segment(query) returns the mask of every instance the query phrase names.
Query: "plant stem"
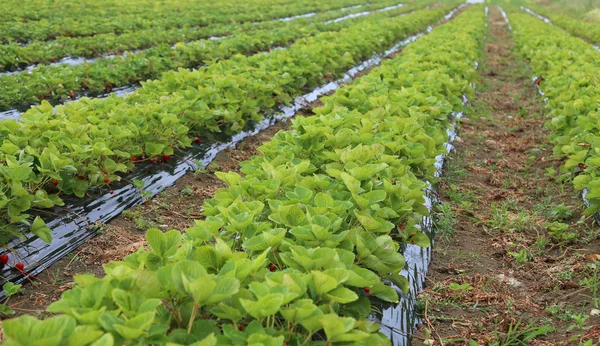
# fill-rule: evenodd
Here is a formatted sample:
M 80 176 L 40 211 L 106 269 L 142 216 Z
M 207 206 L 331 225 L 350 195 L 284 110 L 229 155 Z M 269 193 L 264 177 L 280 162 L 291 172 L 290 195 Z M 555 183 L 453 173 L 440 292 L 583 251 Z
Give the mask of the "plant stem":
M 188 325 L 188 329 L 187 330 L 188 334 L 190 333 L 199 307 L 198 305 L 194 304 L 194 306 L 191 317 L 190 318 Z

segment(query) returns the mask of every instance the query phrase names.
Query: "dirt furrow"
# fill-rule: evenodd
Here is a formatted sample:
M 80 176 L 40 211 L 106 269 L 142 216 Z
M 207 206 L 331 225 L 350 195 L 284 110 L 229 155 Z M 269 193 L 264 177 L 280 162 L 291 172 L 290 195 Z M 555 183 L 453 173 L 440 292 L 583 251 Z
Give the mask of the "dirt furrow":
M 560 157 L 554 157 L 544 124 L 548 119 L 544 116 L 543 100 L 537 95 L 524 61 L 513 52 L 510 32 L 498 9 L 490 6 L 490 29 L 481 66 L 481 77 L 470 114 L 459 124 L 460 134 L 456 144 L 457 153 L 451 156 L 443 179 L 440 183 L 441 203 L 436 210 L 437 234 L 433 260 L 428 276 L 428 289 L 420 296 L 424 322 L 412 344 L 480 345 L 583 345 L 586 340 L 599 341 L 600 335 L 600 252 L 599 231 L 591 218 L 581 215 L 584 209 L 576 191 L 571 186 L 572 174 L 559 172 Z

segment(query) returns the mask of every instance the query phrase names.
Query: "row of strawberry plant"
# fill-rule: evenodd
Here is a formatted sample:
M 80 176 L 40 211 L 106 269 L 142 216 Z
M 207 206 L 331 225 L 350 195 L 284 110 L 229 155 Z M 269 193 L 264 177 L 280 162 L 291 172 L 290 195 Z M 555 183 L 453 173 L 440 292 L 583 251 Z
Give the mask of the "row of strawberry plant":
M 8 120 L 0 121 L 0 159 L 7 165 L 0 168 L 0 207 L 7 212 L 3 215 L 0 242 L 5 243 L 9 235 L 19 228 L 15 223 L 26 222 L 26 212 L 32 207 L 49 207 L 61 203 L 59 194 L 73 194 L 81 197 L 90 187 L 107 185 L 120 178 L 117 174 L 132 169 L 136 161 L 145 160 L 168 159 L 176 149 L 190 146 L 194 138 L 208 131 L 236 133 L 243 129 L 247 121 L 262 119 L 265 112 L 272 109 L 279 103 L 287 103 L 306 88 L 313 88 L 323 83 L 325 77 L 341 73 L 361 60 L 383 50 L 397 40 L 424 29 L 442 17 L 452 5 L 445 5 L 429 10 L 418 11 L 403 17 L 385 19 L 375 16 L 359 22 L 339 32 L 326 32 L 304 39 L 287 49 L 249 57 L 238 55 L 229 60 L 219 61 L 198 70 L 183 70 L 166 73 L 161 80 L 146 82 L 142 88 L 125 98 L 114 96 L 103 99 L 85 99 L 54 108 L 47 102 L 24 113 L 18 121 Z M 33 229 L 43 236 L 48 237 L 48 231 L 38 222 Z
M 13 42 L 28 42 L 34 40 L 45 40 L 63 36 L 72 37 L 93 36 L 99 33 L 110 33 L 121 34 L 133 31 L 147 29 L 161 30 L 193 26 L 201 26 L 218 23 L 246 22 L 268 20 L 316 11 L 323 11 L 367 2 L 363 0 L 338 0 L 325 2 L 313 0 L 302 0 L 291 3 L 283 2 L 274 4 L 267 0 L 254 0 L 246 2 L 229 1 L 215 3 L 191 1 L 180 4 L 176 1 L 170 4 L 178 10 L 169 10 L 161 6 L 155 7 L 148 4 L 141 13 L 129 14 L 116 14 L 112 16 L 101 17 L 93 14 L 86 16 L 69 16 L 65 17 L 57 16 L 41 21 L 15 22 L 0 22 L 0 42 L 4 43 Z
M 260 29 L 274 29 L 283 25 L 280 20 L 257 23 L 232 23 L 218 24 L 202 27 L 188 27 L 163 30 L 149 29 L 130 32 L 118 35 L 113 33 L 101 34 L 89 37 L 60 37 L 52 41 L 38 41 L 25 46 L 15 43 L 0 46 L 0 67 L 7 71 L 13 71 L 38 63 L 47 64 L 65 57 L 100 57 L 108 53 L 117 55 L 127 51 L 147 48 L 156 46 L 160 44 L 174 44 L 180 42 L 188 42 L 216 36 L 227 36 Z M 354 12 L 382 8 L 398 2 L 398 0 L 387 0 L 374 4 L 366 5 L 359 8 L 346 10 L 338 9 L 328 11 L 323 14 L 310 17 L 304 24 L 336 18 Z M 338 5 L 343 7 L 343 2 Z
M 165 233 L 155 229 L 147 231 L 149 249 L 142 249 L 120 261 L 104 265 L 106 275 L 101 279 L 89 274 L 75 276 L 76 286 L 49 307 L 49 311 L 60 315 L 40 322 L 30 315 L 4 321 L 3 326 L 9 344 L 65 345 L 71 343 L 82 345 L 225 345 L 236 344 L 267 345 L 331 345 L 336 344 L 389 345 L 390 341 L 378 331 L 379 326 L 367 320 L 371 310 L 371 298 L 397 303 L 399 294 L 382 279 L 405 288 L 405 279 L 397 273 L 404 267 L 404 259 L 399 250 L 402 243 L 409 242 L 427 246 L 430 240 L 414 225 L 426 211 L 423 194 L 426 183 L 421 179 L 433 179 L 435 156 L 445 151 L 446 132 L 452 112 L 462 110 L 461 95 L 472 92 L 469 82 L 475 78 L 474 62 L 480 52 L 480 41 L 485 32 L 483 8 L 477 7 L 466 11 L 453 22 L 440 26 L 404 50 L 401 55 L 327 98 L 315 116 L 295 119 L 292 130 L 281 132 L 259 149 L 262 154 L 242 164 L 243 177 L 236 173 L 217 173 L 229 188 L 221 189 L 204 206 L 205 219 L 181 234 L 177 229 Z
M 537 20 L 532 20 L 531 16 L 513 8 L 508 14 L 513 30 L 518 51 L 526 58 L 533 72 L 538 78 L 540 88 L 547 99 L 546 108 L 551 119 L 546 125 L 553 130 L 552 139 L 555 145 L 554 153 L 566 159 L 562 167 L 564 171 L 571 171 L 578 175 L 573 180 L 576 189 L 589 189 L 587 196 L 591 204 L 586 213 L 600 212 L 600 117 L 599 113 L 600 87 L 597 82 L 597 71 L 600 67 L 600 54 L 593 46 L 578 38 L 572 37 L 561 29 Z
M 159 77 L 166 71 L 197 67 L 206 61 L 211 61 L 228 58 L 236 54 L 250 55 L 273 47 L 287 45 L 301 37 L 311 36 L 322 31 L 337 31 L 365 18 L 361 17 L 336 23 L 307 25 L 304 20 L 284 23 L 273 29 L 258 30 L 249 32 L 239 32 L 235 35 L 221 40 L 205 40 L 187 44 L 181 43 L 176 45 L 175 49 L 168 45 L 162 45 L 122 57 L 115 57 L 111 59 L 100 59 L 93 62 L 72 66 L 64 65 L 40 66 L 29 73 L 24 73 L 1 77 L 0 86 L 0 111 L 16 107 L 23 108 L 37 103 L 41 100 L 47 100 L 55 104 L 76 96 L 75 92 L 81 91 L 89 95 L 106 92 L 113 88 Z M 401 14 L 423 6 L 408 6 L 385 12 L 377 13 L 378 17 L 387 17 Z M 328 14 L 319 17 L 330 18 Z
M 586 22 L 567 15 L 561 14 L 546 8 L 540 5 L 528 4 L 525 7 L 534 11 L 534 12 L 547 18 L 555 25 L 560 27 L 571 34 L 582 38 L 594 44 L 600 44 L 600 25 L 590 22 Z

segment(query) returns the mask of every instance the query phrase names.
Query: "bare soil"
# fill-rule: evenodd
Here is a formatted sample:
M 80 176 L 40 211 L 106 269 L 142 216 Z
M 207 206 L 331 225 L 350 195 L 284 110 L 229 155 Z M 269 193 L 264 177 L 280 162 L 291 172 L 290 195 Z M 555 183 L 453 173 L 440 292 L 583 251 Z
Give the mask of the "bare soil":
M 523 61 L 513 53 L 510 32 L 495 6 L 490 8 L 490 29 L 484 51 L 481 75 L 471 114 L 459 124 L 460 135 L 456 143 L 457 153 L 451 156 L 439 189 L 442 202 L 437 211 L 438 234 L 433 259 L 427 278 L 428 288 L 421 294 L 424 322 L 414 340 L 413 344 L 463 345 L 577 345 L 586 340 L 600 341 L 600 313 L 591 288 L 598 287 L 598 267 L 600 263 L 600 233 L 592 218 L 581 214 L 584 209 L 578 192 L 572 189 L 572 175 L 559 173 L 561 157 L 555 157 L 544 124 L 548 119 L 544 116 L 543 101 L 537 92 Z M 557 232 L 551 230 L 551 222 L 566 224 L 569 230 Z

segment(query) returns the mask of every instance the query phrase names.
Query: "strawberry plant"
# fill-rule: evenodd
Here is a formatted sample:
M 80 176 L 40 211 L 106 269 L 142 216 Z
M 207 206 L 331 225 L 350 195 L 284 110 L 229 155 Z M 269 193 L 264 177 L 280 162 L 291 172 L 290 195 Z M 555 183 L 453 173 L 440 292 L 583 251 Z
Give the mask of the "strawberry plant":
M 251 29 L 245 28 L 224 30 L 233 32 L 232 36 L 216 41 L 205 40 L 188 43 L 177 43 L 174 48 L 169 44 L 156 45 L 156 35 L 147 35 L 154 44 L 152 48 L 134 53 L 71 66 L 63 64 L 48 66 L 40 66 L 28 72 L 2 77 L 3 83 L 0 83 L 0 110 L 18 106 L 38 104 L 42 99 L 57 103 L 76 97 L 73 91 L 84 91 L 88 95 L 110 92 L 114 87 L 132 84 L 144 80 L 159 78 L 163 72 L 183 68 L 195 68 L 205 63 L 219 59 L 225 59 L 246 51 L 265 50 L 271 46 L 285 46 L 302 37 L 311 36 L 323 31 L 338 31 L 357 22 L 364 21 L 365 17 L 355 19 L 327 25 L 320 23 L 312 25 L 306 20 L 281 23 L 277 25 L 262 25 L 260 30 L 253 25 Z M 425 5 L 405 7 L 390 11 L 373 14 L 373 17 L 385 18 L 409 11 L 415 8 L 421 8 Z M 329 18 L 332 14 L 323 14 L 309 20 L 319 20 L 323 18 Z M 10 59 L 14 61 L 28 61 L 33 60 L 18 56 Z M 5 61 L 3 65 L 11 65 Z M 35 46 L 32 50 L 39 51 Z
M 193 1 L 163 2 L 159 4 L 146 1 L 131 3 L 120 0 L 109 0 L 99 6 L 90 1 L 85 1 L 85 7 L 78 3 L 74 6 L 69 6 L 72 2 L 56 3 L 36 3 L 35 7 L 24 7 L 15 0 L 8 0 L 3 3 L 3 12 L 0 16 L 0 39 L 1 43 L 41 41 L 75 37 L 92 37 L 98 34 L 111 33 L 117 35 L 135 31 L 151 29 L 155 32 L 172 29 L 199 28 L 209 25 L 235 22 L 240 23 L 256 21 L 265 21 L 317 11 L 325 11 L 362 3 L 360 0 L 336 0 L 325 2 L 310 0 L 302 0 L 291 3 L 276 3 L 264 0 L 254 0 L 250 2 L 240 3 L 229 0 L 216 3 L 200 3 Z M 25 15 L 33 20 L 18 21 Z
M 243 130 L 248 121 L 259 121 L 279 103 L 288 103 L 292 98 L 301 94 L 304 88 L 313 88 L 321 84 L 323 74 L 344 72 L 362 60 L 384 50 L 395 42 L 419 31 L 441 18 L 451 6 L 447 5 L 433 9 L 420 11 L 401 17 L 380 20 L 376 17 L 367 19 L 336 32 L 325 32 L 302 39 L 288 49 L 249 57 L 236 55 L 231 59 L 216 62 L 200 69 L 165 73 L 162 79 L 145 83 L 143 88 L 125 98 L 114 96 L 103 99 L 85 99 L 54 108 L 47 102 L 24 113 L 18 122 L 13 120 L 0 121 L 0 136 L 4 137 L 0 150 L 0 159 L 8 164 L 0 166 L 0 204 L 7 212 L 1 220 L 0 244 L 5 244 L 11 236 L 19 234 L 21 224 L 27 223 L 27 211 L 35 207 L 47 208 L 63 204 L 60 195 L 73 195 L 81 197 L 92 188 L 104 185 L 104 179 L 115 181 L 121 180 L 119 174 L 129 172 L 134 166 L 130 157 L 148 158 L 151 163 L 158 157 L 169 158 L 178 149 L 189 147 L 194 137 L 209 132 L 237 133 Z M 49 239 L 49 232 L 39 220 L 30 228 L 44 240 Z M 407 152 L 423 150 L 419 148 L 406 148 Z M 58 186 L 53 186 L 52 181 L 59 181 Z
M 396 4 L 396 0 L 388 0 L 374 4 L 362 6 L 360 9 L 346 10 L 333 9 L 305 19 L 301 18 L 290 22 L 286 21 L 268 21 L 256 23 L 238 23 L 235 15 L 228 19 L 233 23 L 218 23 L 201 27 L 196 26 L 168 28 L 161 30 L 154 28 L 130 31 L 119 34 L 111 33 L 105 33 L 82 37 L 58 37 L 54 40 L 48 41 L 35 41 L 25 46 L 15 42 L 0 46 L 0 63 L 5 71 L 10 71 L 41 63 L 53 63 L 61 58 L 87 57 L 85 58 L 102 57 L 108 53 L 119 55 L 129 51 L 155 47 L 160 44 L 172 45 L 181 42 L 187 42 L 219 36 L 237 35 L 258 30 L 271 30 L 292 25 L 296 27 L 308 26 L 316 22 L 321 22 L 346 15 L 351 12 L 382 8 L 390 4 Z M 328 7 L 339 6 L 349 1 L 338 1 L 337 5 L 332 1 Z M 298 10 L 288 5 L 288 11 Z M 421 7 L 432 1 L 425 1 Z M 64 64 L 62 68 L 69 68 Z
M 371 309 L 371 298 L 398 303 L 398 294 L 392 283 L 402 290 L 407 288 L 405 278 L 398 274 L 405 264 L 399 249 L 407 235 L 422 234 L 416 225 L 427 212 L 423 195 L 427 180 L 434 181 L 436 156 L 445 152 L 444 144 L 453 112 L 462 110 L 461 95 L 471 94 L 480 44 L 485 31 L 483 8 L 476 6 L 404 49 L 403 53 L 326 98 L 314 116 L 295 119 L 291 130 L 281 132 L 258 149 L 261 154 L 241 164 L 241 173 L 216 173 L 227 184 L 202 206 L 205 218 L 183 232 L 151 229 L 145 234 L 149 245 L 119 261 L 106 264 L 102 279 L 89 274 L 75 276 L 75 286 L 47 309 L 58 315 L 41 321 L 29 315 L 5 321 L 3 325 L 8 342 L 15 344 L 35 344 L 42 341 L 49 345 L 130 344 L 212 345 L 233 344 L 292 345 L 331 345 L 336 344 L 389 345 L 390 341 L 378 331 L 379 326 L 367 319 Z M 415 238 L 418 245 L 428 246 L 427 236 Z

